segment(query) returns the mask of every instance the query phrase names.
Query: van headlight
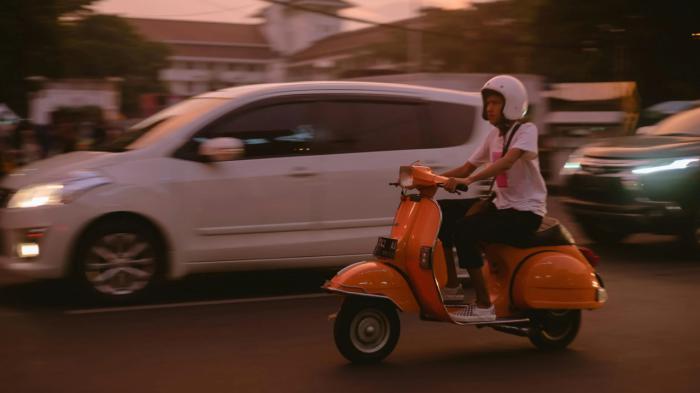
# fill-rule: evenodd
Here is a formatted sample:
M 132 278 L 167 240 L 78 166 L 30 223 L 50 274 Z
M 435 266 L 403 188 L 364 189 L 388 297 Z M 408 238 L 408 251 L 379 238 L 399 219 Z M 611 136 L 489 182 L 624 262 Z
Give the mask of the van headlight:
M 34 185 L 29 186 L 22 188 L 12 195 L 8 203 L 7 208 L 27 208 L 65 204 L 73 200 L 86 191 L 99 186 L 111 183 L 109 179 L 95 172 L 79 171 L 71 174 L 66 180 L 58 182 Z
M 692 157 L 690 158 L 686 158 L 663 162 L 659 162 L 658 164 L 637 168 L 631 171 L 632 173 L 640 175 L 649 174 L 659 172 L 672 170 L 683 169 L 700 166 L 700 157 Z

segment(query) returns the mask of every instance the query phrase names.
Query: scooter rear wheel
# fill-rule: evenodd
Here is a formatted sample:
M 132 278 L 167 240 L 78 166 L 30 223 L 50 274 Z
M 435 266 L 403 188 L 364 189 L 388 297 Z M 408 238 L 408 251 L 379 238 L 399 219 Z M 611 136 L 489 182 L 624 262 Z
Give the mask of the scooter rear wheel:
M 576 337 L 580 328 L 581 320 L 581 310 L 542 310 L 536 312 L 532 317 L 532 321 L 529 332 L 529 339 L 538 349 L 550 351 L 557 350 L 561 350 L 567 347 Z
M 345 358 L 354 363 L 374 363 L 379 362 L 388 356 L 396 346 L 400 335 L 400 323 L 396 307 L 386 300 L 357 297 L 347 297 L 344 302 L 337 316 L 334 327 L 334 337 L 337 348 Z

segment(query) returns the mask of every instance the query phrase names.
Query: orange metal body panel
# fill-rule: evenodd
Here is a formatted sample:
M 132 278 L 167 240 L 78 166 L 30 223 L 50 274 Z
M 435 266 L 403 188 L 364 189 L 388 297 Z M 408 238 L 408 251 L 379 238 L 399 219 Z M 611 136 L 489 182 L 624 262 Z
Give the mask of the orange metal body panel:
M 599 308 L 603 304 L 596 301 L 596 293 L 599 286 L 594 270 L 575 246 L 557 246 L 522 249 L 500 244 L 490 244 L 485 247 L 487 262 L 484 268 L 484 273 L 488 283 L 492 302 L 495 304 L 497 317 L 507 317 L 516 309 L 538 309 L 547 308 L 570 309 L 586 309 Z
M 383 262 L 375 261 L 364 261 L 352 265 L 340 272 L 324 285 L 324 288 L 329 291 L 349 294 L 355 294 L 363 296 L 375 296 L 386 297 L 396 304 L 399 309 L 403 311 L 411 311 L 415 312 L 419 311 L 419 306 L 408 283 L 402 274 L 392 267 Z
M 568 255 L 555 253 L 547 253 L 536 256 L 531 260 L 526 261 L 515 278 L 513 289 L 513 298 L 516 306 L 522 308 L 545 309 L 593 309 L 600 308 L 603 303 L 598 302 L 596 298 L 599 284 L 594 271 L 589 265 Z
M 391 237 L 398 240 L 397 254 L 394 263 L 407 272 L 423 315 L 429 318 L 446 321 L 451 321 L 449 314 L 445 308 L 438 287 L 433 267 L 425 268 L 420 266 L 420 247 L 431 247 L 435 251 L 438 245 L 437 236 L 442 217 L 440 208 L 436 202 L 429 198 L 421 198 L 420 202 L 412 201 L 409 197 L 404 197 L 397 213 L 395 224 L 392 230 Z M 445 271 L 444 254 L 440 248 L 440 252 L 434 252 L 433 259 L 433 266 L 443 264 L 437 271 Z

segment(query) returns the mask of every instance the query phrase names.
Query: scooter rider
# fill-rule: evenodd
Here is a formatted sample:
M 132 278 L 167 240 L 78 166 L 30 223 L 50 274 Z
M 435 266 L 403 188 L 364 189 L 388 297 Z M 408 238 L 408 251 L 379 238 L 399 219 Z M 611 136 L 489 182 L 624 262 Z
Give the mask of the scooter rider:
M 467 201 L 461 204 L 462 208 L 443 209 L 443 221 L 440 233 L 441 240 L 448 246 L 455 242 L 460 267 L 467 269 L 476 293 L 476 302 L 451 314 L 453 319 L 461 322 L 490 321 L 496 318 L 482 272 L 483 261 L 479 241 L 507 243 L 530 236 L 538 229 L 546 212 L 546 186 L 540 172 L 538 156 L 538 130 L 533 123 L 520 123 L 528 107 L 527 91 L 519 80 L 509 75 L 500 75 L 488 80 L 481 90 L 483 105 L 482 117 L 494 126 L 479 149 L 462 166 L 443 173 L 449 179 L 444 188 L 453 193 L 459 184 L 469 185 L 478 181 L 495 177 L 495 199 L 483 210 L 473 215 L 464 216 L 471 204 Z M 510 139 L 506 154 L 501 156 L 508 139 Z M 485 164 L 485 168 L 473 174 L 477 168 Z M 448 268 L 454 269 L 454 264 L 448 264 Z

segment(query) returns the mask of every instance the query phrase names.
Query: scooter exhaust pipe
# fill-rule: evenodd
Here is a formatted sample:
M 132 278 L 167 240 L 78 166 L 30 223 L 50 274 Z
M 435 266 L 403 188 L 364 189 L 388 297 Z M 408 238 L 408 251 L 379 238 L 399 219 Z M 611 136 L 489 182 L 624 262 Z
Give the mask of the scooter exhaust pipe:
M 529 337 L 529 328 L 525 327 L 506 325 L 492 325 L 488 326 L 496 330 L 505 333 L 523 337 Z

